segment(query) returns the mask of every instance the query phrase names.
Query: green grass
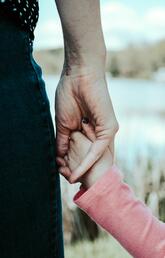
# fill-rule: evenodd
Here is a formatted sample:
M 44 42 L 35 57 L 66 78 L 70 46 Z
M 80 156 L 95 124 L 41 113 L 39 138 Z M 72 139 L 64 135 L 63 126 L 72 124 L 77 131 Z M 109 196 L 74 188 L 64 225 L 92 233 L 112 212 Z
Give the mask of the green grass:
M 132 257 L 118 244 L 116 240 L 109 236 L 110 237 L 103 237 L 98 239 L 93 242 L 85 241 L 79 242 L 73 245 L 66 245 L 65 248 L 65 257 L 68 258 L 128 258 Z

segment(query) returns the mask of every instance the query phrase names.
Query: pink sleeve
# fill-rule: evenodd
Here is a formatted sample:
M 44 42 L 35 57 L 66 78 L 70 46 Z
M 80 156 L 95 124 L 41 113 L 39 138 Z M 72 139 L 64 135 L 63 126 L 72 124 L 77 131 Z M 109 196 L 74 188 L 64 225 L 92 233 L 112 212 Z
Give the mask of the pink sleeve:
M 114 165 L 110 170 L 106 172 L 104 176 L 94 184 L 91 188 L 86 191 L 82 188 L 80 190 L 74 197 L 74 202 L 90 216 L 96 223 L 100 225 L 115 237 L 131 255 L 136 258 L 165 258 L 165 225 L 152 215 L 151 210 L 145 206 L 142 202 L 135 197 L 133 192 L 128 185 L 123 182 L 121 173 L 118 168 Z

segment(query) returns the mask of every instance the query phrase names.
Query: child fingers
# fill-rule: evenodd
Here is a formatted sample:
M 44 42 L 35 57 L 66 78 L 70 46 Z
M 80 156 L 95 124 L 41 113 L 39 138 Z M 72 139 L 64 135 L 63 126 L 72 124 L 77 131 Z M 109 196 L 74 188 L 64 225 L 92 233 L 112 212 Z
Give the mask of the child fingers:
M 59 166 L 59 173 L 66 178 L 67 181 L 68 179 L 68 182 L 71 175 L 71 172 L 68 166 L 68 156 L 66 155 L 65 154 L 64 159 L 59 157 L 57 158 L 56 159 L 57 163 Z
M 68 182 L 71 175 L 71 172 L 69 168 L 67 167 L 60 167 L 59 169 L 59 173 L 66 178 L 67 181 L 68 179 Z
M 59 167 L 65 167 L 67 164 L 65 159 L 60 157 L 56 157 L 56 161 Z

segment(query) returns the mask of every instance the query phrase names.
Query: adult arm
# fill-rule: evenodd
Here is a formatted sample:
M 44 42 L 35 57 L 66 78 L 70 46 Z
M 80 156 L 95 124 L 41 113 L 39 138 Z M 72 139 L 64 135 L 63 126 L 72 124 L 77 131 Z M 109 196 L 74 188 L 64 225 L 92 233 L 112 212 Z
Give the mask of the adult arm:
M 136 198 L 133 192 L 129 186 L 123 182 L 121 173 L 115 165 L 104 174 L 105 175 L 87 190 L 82 188 L 76 195 L 74 198 L 75 203 L 82 209 L 97 223 L 114 236 L 133 257 L 138 258 L 165 258 L 165 225 L 152 215 L 151 210 L 145 206 L 145 204 Z
M 55 110 L 56 116 L 56 128 L 57 162 L 60 167 L 59 170 L 65 176 L 71 175 L 70 176 L 69 182 L 74 182 L 86 172 L 100 157 L 108 146 L 113 154 L 114 138 L 118 128 L 118 126 L 108 91 L 105 73 L 106 49 L 102 30 L 100 14 L 100 5 L 99 0 L 85 0 L 81 1 L 73 0 L 56 0 L 57 6 L 61 21 L 63 32 L 65 52 L 63 68 L 56 92 Z M 83 117 L 87 117 L 93 125 L 95 129 L 96 138 L 85 158 L 71 174 L 66 164 L 64 157 L 67 153 L 69 145 L 69 137 L 72 131 L 81 130 L 81 121 Z

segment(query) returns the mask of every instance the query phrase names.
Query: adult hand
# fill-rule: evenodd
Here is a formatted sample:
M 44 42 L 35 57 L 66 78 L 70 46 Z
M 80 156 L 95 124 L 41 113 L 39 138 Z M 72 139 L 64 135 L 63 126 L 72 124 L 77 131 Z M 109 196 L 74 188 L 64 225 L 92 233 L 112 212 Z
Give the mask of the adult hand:
M 57 158 L 57 162 L 59 166 L 59 170 L 62 174 L 70 177 L 69 181 L 72 183 L 76 182 L 83 174 L 87 172 L 102 155 L 108 146 L 113 154 L 114 138 L 118 128 L 118 124 L 115 116 L 110 97 L 108 92 L 104 69 L 101 69 L 95 65 L 88 67 L 89 66 L 81 67 L 77 66 L 71 67 L 69 74 L 66 74 L 65 68 L 63 71 L 56 92 L 55 108 L 56 112 L 56 128 Z M 84 117 L 88 119 L 94 128 L 96 137 L 83 161 L 79 165 L 72 173 L 68 167 L 64 158 L 68 151 L 69 147 L 69 138 L 72 131 L 81 131 L 81 122 Z
M 113 150 L 114 136 L 118 129 L 118 125 L 114 113 L 111 101 L 108 92 L 105 76 L 106 47 L 105 45 L 101 21 L 100 0 L 85 0 L 81 1 L 73 0 L 56 0 L 57 7 L 61 21 L 64 41 L 64 66 L 60 81 L 56 93 L 56 115 L 57 137 L 57 161 L 60 167 L 63 172 L 70 174 L 69 168 L 65 167 L 66 163 L 64 157 L 67 153 L 69 145 L 69 137 L 72 131 L 81 130 L 81 121 L 83 117 L 87 117 L 90 121 L 95 129 L 96 139 L 91 146 L 85 158 L 73 172 L 70 178 L 70 182 L 74 182 L 80 177 L 96 162 L 106 149 L 109 144 Z

